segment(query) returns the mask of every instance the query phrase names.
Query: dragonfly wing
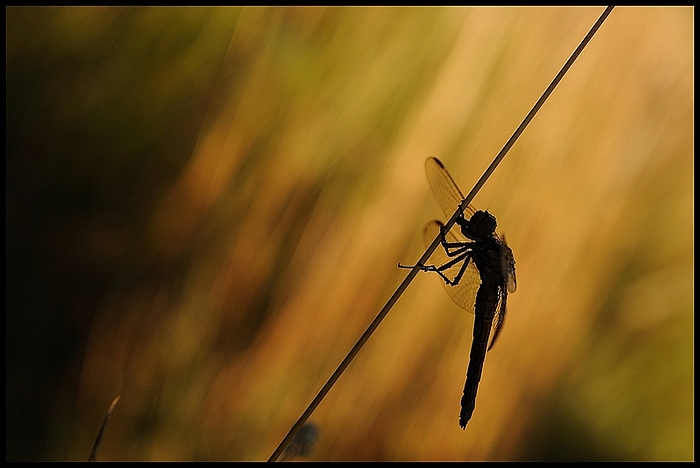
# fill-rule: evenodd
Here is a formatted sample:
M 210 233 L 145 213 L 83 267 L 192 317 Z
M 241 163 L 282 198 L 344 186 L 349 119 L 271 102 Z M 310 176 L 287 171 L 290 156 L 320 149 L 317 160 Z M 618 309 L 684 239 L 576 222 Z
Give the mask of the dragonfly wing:
M 506 308 L 507 296 L 508 290 L 502 289 L 499 295 L 499 299 L 495 314 L 492 322 L 493 334 L 488 349 L 489 350 L 493 347 L 500 332 L 502 328 L 504 321 L 506 312 Z
M 515 262 L 512 250 L 507 245 L 504 234 L 501 240 L 502 244 L 501 264 L 501 268 L 503 276 L 506 280 L 506 285 L 508 292 L 512 293 L 516 291 L 517 287 L 515 268 Z
M 455 303 L 464 309 L 473 314 L 476 295 L 481 282 L 479 273 L 473 261 L 470 260 L 463 276 L 456 286 L 445 285 L 448 293 Z M 426 224 L 423 231 L 425 245 L 429 246 L 440 233 L 440 231 L 443 226 L 441 222 L 435 220 Z M 449 262 L 452 258 L 447 255 L 441 244 L 434 252 L 429 259 L 429 263 L 438 267 Z M 460 232 L 458 227 L 454 227 L 446 234 L 446 240 L 451 243 L 460 242 L 467 242 Z M 455 279 L 464 262 L 460 262 L 442 272 L 450 279 Z
M 499 299 L 493 321 L 493 335 L 488 349 L 490 350 L 494 344 L 499 333 L 502 328 L 505 319 L 507 296 L 509 292 L 515 292 L 517 286 L 516 282 L 514 257 L 512 251 L 508 246 L 505 240 L 505 235 L 500 239 L 501 253 L 501 271 L 504 279 L 504 283 L 500 287 Z
M 426 176 L 433 192 L 445 215 L 449 220 L 464 198 L 457 185 L 439 159 L 432 157 L 426 160 L 425 165 Z M 476 210 L 469 204 L 464 211 L 464 217 L 469 220 Z

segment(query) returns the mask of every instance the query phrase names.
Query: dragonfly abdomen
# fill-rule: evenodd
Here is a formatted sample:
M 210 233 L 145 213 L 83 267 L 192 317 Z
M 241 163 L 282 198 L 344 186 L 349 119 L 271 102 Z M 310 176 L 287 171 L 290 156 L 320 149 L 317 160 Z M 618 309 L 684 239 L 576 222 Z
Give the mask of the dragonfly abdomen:
M 474 411 L 477 392 L 487 351 L 487 347 L 493 319 L 499 299 L 499 285 L 493 285 L 483 282 L 477 293 L 475 303 L 475 319 L 472 344 L 466 380 L 462 398 L 459 424 L 464 430 Z

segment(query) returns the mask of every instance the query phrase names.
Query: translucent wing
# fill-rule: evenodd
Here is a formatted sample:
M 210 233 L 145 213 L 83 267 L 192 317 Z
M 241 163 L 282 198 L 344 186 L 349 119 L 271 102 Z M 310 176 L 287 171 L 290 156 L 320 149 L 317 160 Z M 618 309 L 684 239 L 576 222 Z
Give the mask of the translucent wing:
M 502 327 L 505 320 L 507 296 L 509 292 L 515 292 L 517 286 L 515 272 L 515 263 L 512 251 L 507 245 L 504 236 L 501 240 L 501 246 L 502 250 L 501 257 L 501 267 L 503 275 L 505 279 L 505 287 L 500 290 L 499 300 L 493 322 L 493 335 L 488 350 L 493 346 Z
M 426 160 L 425 165 L 426 176 L 430 186 L 447 219 L 451 217 L 464 198 L 457 185 L 445 168 L 441 161 L 436 158 L 432 157 Z M 464 216 L 468 221 L 476 210 L 469 204 L 464 211 Z
M 445 285 L 448 293 L 455 303 L 470 313 L 474 314 L 474 305 L 477 292 L 481 282 L 479 273 L 473 261 L 470 261 L 461 280 L 455 286 Z M 426 224 L 423 231 L 423 236 L 426 247 L 432 243 L 436 236 L 438 236 L 443 225 L 440 221 L 435 220 Z M 447 263 L 452 259 L 445 252 L 441 244 L 434 252 L 429 259 L 429 263 L 438 267 Z M 466 242 L 466 239 L 460 233 L 458 228 L 453 228 L 446 234 L 446 240 L 451 243 L 458 242 Z M 453 279 L 456 277 L 463 263 L 461 262 L 442 272 L 449 278 Z
M 511 249 L 507 245 L 504 234 L 501 240 L 503 248 L 503 251 L 501 256 L 503 276 L 506 278 L 506 283 L 508 292 L 512 293 L 516 291 L 517 287 L 514 256 Z
M 506 309 L 507 296 L 508 292 L 506 289 L 502 289 L 500 294 L 498 303 L 492 324 L 493 328 L 493 334 L 489 345 L 487 350 L 489 350 L 493 347 L 503 325 L 505 317 Z

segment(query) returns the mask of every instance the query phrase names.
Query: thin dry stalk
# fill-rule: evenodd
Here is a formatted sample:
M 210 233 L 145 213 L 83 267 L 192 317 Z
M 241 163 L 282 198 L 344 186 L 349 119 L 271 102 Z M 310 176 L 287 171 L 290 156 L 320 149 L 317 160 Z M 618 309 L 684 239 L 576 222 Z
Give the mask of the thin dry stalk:
M 120 395 L 116 395 L 118 396 L 112 401 L 99 429 L 97 434 L 89 456 L 87 461 L 89 462 L 96 461 L 97 456 L 104 432 L 110 416 L 113 410 L 120 399 Z

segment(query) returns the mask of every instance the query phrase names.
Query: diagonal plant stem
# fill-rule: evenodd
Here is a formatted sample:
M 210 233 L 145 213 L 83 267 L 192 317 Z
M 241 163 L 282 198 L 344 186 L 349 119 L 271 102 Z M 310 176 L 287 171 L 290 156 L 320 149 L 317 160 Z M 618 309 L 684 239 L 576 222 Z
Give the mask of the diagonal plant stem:
M 96 461 L 97 456 L 102 440 L 105 429 L 111 415 L 116 405 L 119 401 L 122 396 L 118 395 L 112 402 L 101 424 L 97 434 L 87 461 L 92 462 Z
M 433 241 L 365 331 L 309 405 L 289 431 L 269 458 L 268 462 L 276 461 L 280 455 L 291 441 L 296 433 L 306 421 L 358 353 L 405 290 L 421 269 L 440 243 L 441 236 L 439 233 Z M 609 5 L 601 15 L 558 73 L 497 155 L 481 177 L 463 200 L 449 220 L 444 225 L 445 232 L 449 230 L 485 183 L 536 114 L 611 12 L 614 7 Z

